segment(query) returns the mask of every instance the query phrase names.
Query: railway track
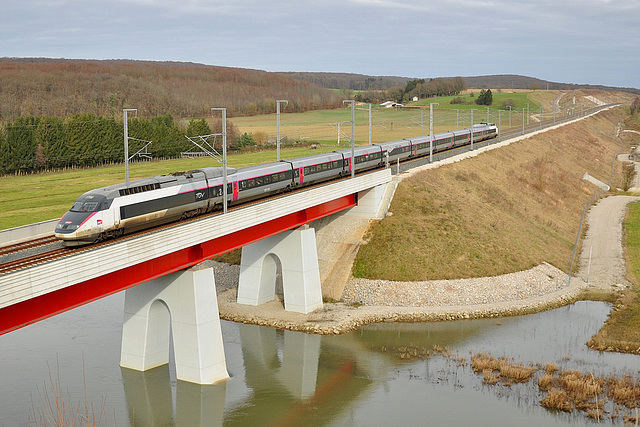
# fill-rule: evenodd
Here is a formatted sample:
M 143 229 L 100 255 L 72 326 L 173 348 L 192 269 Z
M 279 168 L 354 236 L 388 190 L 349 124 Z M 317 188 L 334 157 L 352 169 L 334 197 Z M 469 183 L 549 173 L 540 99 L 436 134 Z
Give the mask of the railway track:
M 10 245 L 5 246 L 0 249 L 0 256 L 4 256 L 25 250 L 37 247 L 56 242 L 58 240 L 52 235 L 45 237 L 31 240 Z
M 66 248 L 58 248 L 50 251 L 17 259 L 0 264 L 0 275 L 12 271 L 16 270 L 36 264 L 56 259 L 69 254 L 69 250 Z
M 85 246 L 72 248 L 67 248 L 63 247 L 41 252 L 37 254 L 26 254 L 22 257 L 20 252 L 30 249 L 35 249 L 46 245 L 61 242 L 53 236 L 54 235 L 6 246 L 0 249 L 0 275 L 31 266 L 63 257 L 78 254 L 87 250 L 91 250 L 106 245 L 118 243 L 124 240 L 165 229 L 190 222 L 200 220 L 215 215 L 221 215 L 222 211 L 215 211 L 209 213 L 190 218 L 172 222 L 149 229 L 136 232 L 117 238 Z M 228 210 L 231 211 L 251 205 L 273 199 L 290 193 L 287 192 L 274 195 L 262 199 L 250 201 L 237 205 L 229 206 Z M 324 182 L 304 187 L 304 190 L 323 185 L 328 183 Z M 348 176 L 339 179 L 349 179 Z

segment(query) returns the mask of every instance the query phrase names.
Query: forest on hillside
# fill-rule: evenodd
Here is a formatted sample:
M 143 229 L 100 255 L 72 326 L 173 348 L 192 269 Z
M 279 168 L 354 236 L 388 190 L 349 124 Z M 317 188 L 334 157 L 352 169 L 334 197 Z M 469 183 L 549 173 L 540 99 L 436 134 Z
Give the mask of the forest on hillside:
M 359 74 L 337 73 L 299 72 L 284 73 L 328 88 L 348 90 L 388 90 L 395 87 L 404 87 L 411 81 L 419 77 L 427 81 L 441 80 L 450 78 L 436 77 L 429 78 L 418 76 L 414 77 L 372 76 Z M 613 90 L 617 91 L 621 90 L 629 93 L 640 94 L 640 88 L 621 88 L 599 85 L 577 84 L 553 82 L 521 75 L 505 74 L 501 75 L 471 76 L 462 77 L 467 88 L 476 89 L 517 89 L 536 90 L 540 89 L 561 90 L 595 89 L 609 91 Z
M 211 114 L 210 107 L 226 107 L 228 116 L 254 115 L 275 112 L 277 99 L 288 99 L 287 111 L 297 112 L 341 106 L 341 98 L 336 94 L 313 83 L 276 73 L 254 70 L 200 65 L 196 64 L 128 61 L 96 61 L 1 58 L 0 63 L 0 122 L 12 121 L 23 116 L 64 117 L 79 114 L 93 114 L 105 117 L 121 117 L 123 108 L 137 108 L 139 116 L 148 117 L 169 114 L 179 118 L 188 117 L 203 117 Z

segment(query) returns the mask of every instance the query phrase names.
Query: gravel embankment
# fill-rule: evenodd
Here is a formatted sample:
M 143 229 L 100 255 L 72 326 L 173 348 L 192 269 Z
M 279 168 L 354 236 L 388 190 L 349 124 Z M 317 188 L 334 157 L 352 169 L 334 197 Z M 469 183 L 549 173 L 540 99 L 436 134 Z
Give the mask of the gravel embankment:
M 549 264 L 544 263 L 529 270 L 500 276 L 465 279 L 424 281 L 418 282 L 403 282 L 380 280 L 372 280 L 352 278 L 347 285 L 342 296 L 343 302 L 367 305 L 392 306 L 428 306 L 443 307 L 455 305 L 489 304 L 499 302 L 521 300 L 547 294 L 567 288 L 567 275 Z
M 351 279 L 343 295 L 343 303 L 325 303 L 323 308 L 307 314 L 285 312 L 281 298 L 259 306 L 249 306 L 236 303 L 239 267 L 208 261 L 214 270 L 217 290 L 220 317 L 225 320 L 320 334 L 340 334 L 353 331 L 362 326 L 372 323 L 393 321 L 398 322 L 436 321 L 505 316 L 526 314 L 560 306 L 571 302 L 586 285 L 582 280 L 574 278 L 567 287 L 567 275 L 547 263 L 526 271 L 488 278 L 431 281 L 427 282 L 394 282 L 377 280 Z

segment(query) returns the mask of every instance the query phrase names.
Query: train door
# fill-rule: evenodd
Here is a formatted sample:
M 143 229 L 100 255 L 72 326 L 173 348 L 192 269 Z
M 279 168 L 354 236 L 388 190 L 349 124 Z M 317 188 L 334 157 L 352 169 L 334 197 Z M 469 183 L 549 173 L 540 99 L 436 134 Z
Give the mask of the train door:
M 237 201 L 239 196 L 239 186 L 237 181 L 233 181 L 235 182 L 232 182 L 232 199 L 233 201 Z

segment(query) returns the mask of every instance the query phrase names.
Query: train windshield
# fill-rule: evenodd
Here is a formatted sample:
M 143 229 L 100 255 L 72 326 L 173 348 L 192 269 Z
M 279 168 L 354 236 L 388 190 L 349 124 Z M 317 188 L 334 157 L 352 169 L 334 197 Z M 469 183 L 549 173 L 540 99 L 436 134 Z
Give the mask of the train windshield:
M 70 210 L 76 212 L 93 212 L 98 210 L 99 204 L 98 202 L 75 202 Z
M 108 208 L 110 204 L 104 196 L 99 196 L 92 195 L 79 198 L 73 205 L 69 211 L 76 212 L 94 212 L 106 209 Z

